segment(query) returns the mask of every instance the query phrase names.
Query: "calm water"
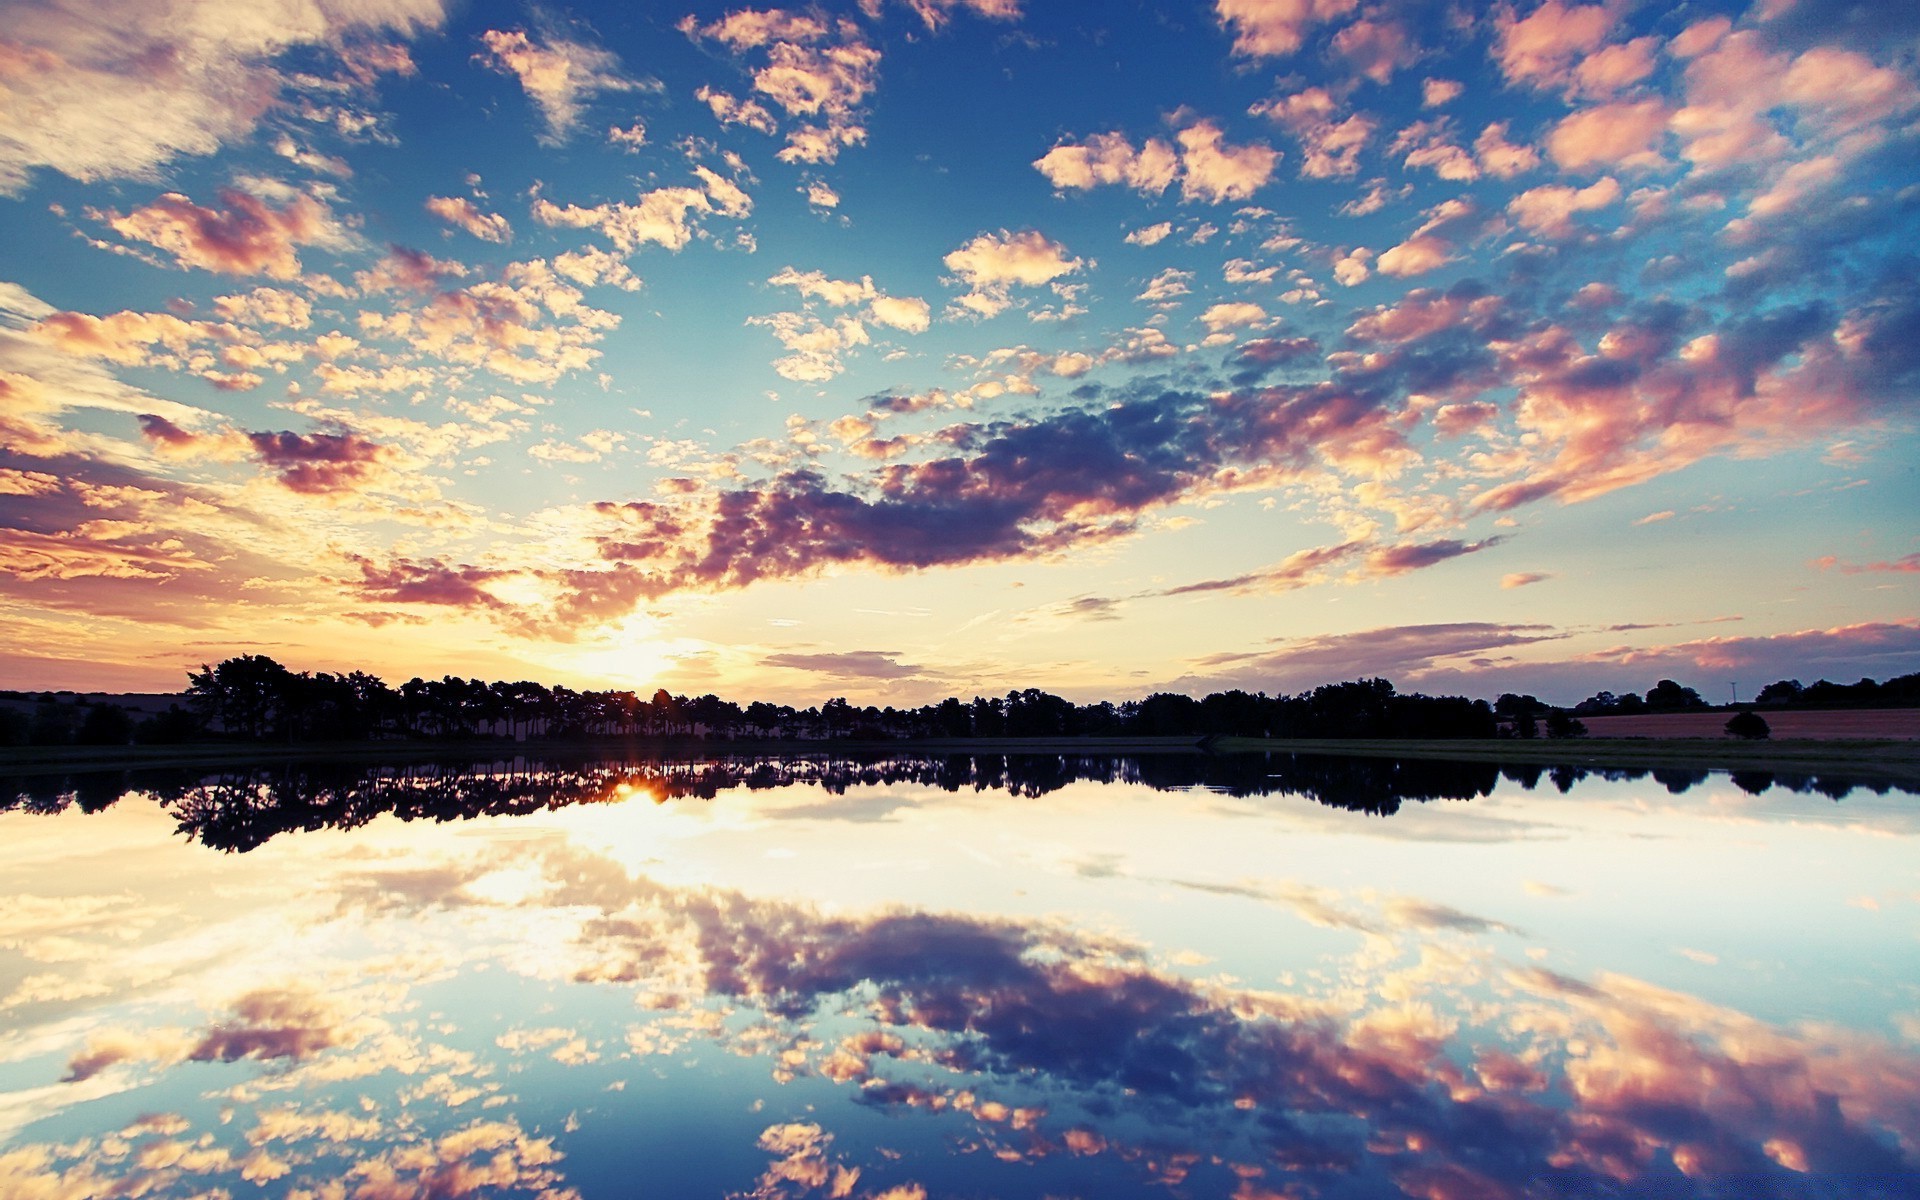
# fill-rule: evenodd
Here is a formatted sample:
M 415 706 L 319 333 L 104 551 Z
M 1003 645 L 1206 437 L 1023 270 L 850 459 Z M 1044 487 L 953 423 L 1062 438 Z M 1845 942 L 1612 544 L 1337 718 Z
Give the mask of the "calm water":
M 533 764 L 0 781 L 0 1197 L 1021 1197 L 1827 1197 L 1920 1196 L 1920 798 L 1821 780 L 1691 775 L 1592 775 L 1358 760 L 939 760 Z

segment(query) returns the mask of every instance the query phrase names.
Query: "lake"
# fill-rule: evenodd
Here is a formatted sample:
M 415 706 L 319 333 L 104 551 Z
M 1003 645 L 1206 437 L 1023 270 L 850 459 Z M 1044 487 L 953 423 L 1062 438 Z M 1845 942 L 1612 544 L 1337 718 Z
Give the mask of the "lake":
M 0 778 L 0 1197 L 573 1197 L 1131 1198 L 1920 1197 L 1920 796 L 1828 778 L 1527 768 L 1327 757 L 1165 755 L 470 763 L 380 768 L 332 765 Z

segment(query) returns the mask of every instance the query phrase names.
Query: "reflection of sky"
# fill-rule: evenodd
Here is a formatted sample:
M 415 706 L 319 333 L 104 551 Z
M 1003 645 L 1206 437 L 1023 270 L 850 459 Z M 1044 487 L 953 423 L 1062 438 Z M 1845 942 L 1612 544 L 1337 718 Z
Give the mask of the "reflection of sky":
M 290 834 L 237 857 L 181 842 L 167 814 L 134 798 L 96 815 L 1 816 L 10 891 L 0 910 L 0 1195 L 198 1194 L 214 1187 L 292 1195 L 624 1194 L 638 1175 L 670 1195 L 911 1197 L 919 1194 L 1340 1196 L 1711 1195 L 1920 1195 L 1920 876 L 1901 799 L 1750 796 L 1718 779 L 1678 796 L 1651 782 L 1582 781 L 1569 795 L 1505 783 L 1487 799 L 1408 805 L 1388 819 L 1277 796 L 1250 799 L 1079 782 L 1040 800 L 903 786 L 724 792 L 714 799 L 579 806 L 523 817 Z

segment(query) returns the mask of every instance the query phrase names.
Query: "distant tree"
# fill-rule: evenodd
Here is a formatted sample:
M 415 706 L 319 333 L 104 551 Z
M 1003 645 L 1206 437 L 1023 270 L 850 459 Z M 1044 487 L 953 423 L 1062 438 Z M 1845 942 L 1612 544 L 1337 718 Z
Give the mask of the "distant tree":
M 1760 705 L 1770 706 L 1791 704 L 1800 699 L 1804 689 L 1802 684 L 1797 680 L 1780 680 L 1764 686 L 1757 695 L 1755 702 Z
M 1691 688 L 1684 687 L 1672 680 L 1662 679 L 1647 693 L 1646 702 L 1647 709 L 1658 712 L 1698 710 L 1709 707 L 1698 692 Z
M 114 704 L 95 704 L 89 708 L 75 736 L 76 744 L 90 746 L 119 746 L 128 744 L 134 732 L 134 721 L 125 709 Z
M 25 713 L 11 706 L 0 706 L 0 746 L 16 746 L 28 744 L 31 726 L 31 721 Z
M 1522 738 L 1533 738 L 1538 736 L 1537 718 L 1548 711 L 1548 706 L 1534 696 L 1509 693 L 1504 693 L 1497 698 L 1493 707 L 1496 714 L 1511 722 L 1515 736 Z
M 1565 710 L 1553 709 L 1548 712 L 1545 723 L 1547 737 L 1552 738 L 1576 738 L 1586 736 L 1588 731 L 1586 725 Z
M 71 744 L 75 720 L 75 711 L 71 706 L 55 703 L 51 697 L 44 697 L 36 706 L 30 722 L 28 739 L 31 744 L 41 746 Z
M 1725 731 L 1728 735 L 1749 740 L 1769 739 L 1771 730 L 1768 723 L 1757 713 L 1749 709 L 1742 709 L 1726 722 Z
M 198 716 L 177 704 L 173 704 L 164 712 L 156 714 L 140 722 L 134 730 L 134 741 L 144 745 L 182 744 L 197 740 L 205 735 L 205 725 Z

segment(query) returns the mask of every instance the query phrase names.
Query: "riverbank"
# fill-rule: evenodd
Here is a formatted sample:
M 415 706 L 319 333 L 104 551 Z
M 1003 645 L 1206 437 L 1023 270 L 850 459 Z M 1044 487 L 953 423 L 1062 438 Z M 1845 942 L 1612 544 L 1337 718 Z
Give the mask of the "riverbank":
M 1920 742 L 1895 739 L 1786 739 L 1746 742 L 1692 738 L 1625 738 L 1458 740 L 1171 738 L 934 739 L 855 741 L 738 740 L 722 742 L 680 738 L 596 738 L 531 742 L 504 741 L 307 743 L 275 746 L 217 743 L 166 746 L 0 748 L 0 773 L 27 774 L 164 767 L 217 769 L 281 763 L 409 763 L 624 757 L 681 761 L 720 757 L 810 757 L 856 755 L 1148 755 L 1252 752 L 1447 760 L 1613 769 L 1721 770 L 1833 775 L 1920 791 Z
M 1843 776 L 1859 782 L 1885 783 L 1920 792 L 1920 743 L 1901 739 L 1796 739 L 1743 741 L 1690 738 L 1620 738 L 1452 740 L 1327 740 L 1220 738 L 1211 743 L 1215 752 L 1282 752 L 1584 767 L 1592 769 L 1654 769 L 1742 771 Z

